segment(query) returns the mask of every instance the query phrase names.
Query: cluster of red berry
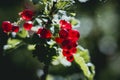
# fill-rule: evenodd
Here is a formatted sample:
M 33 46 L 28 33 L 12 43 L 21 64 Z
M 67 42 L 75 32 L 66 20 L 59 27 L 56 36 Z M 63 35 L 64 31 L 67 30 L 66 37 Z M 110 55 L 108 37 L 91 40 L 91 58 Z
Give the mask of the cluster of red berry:
M 63 54 L 69 62 L 72 62 L 74 59 L 73 54 L 75 54 L 77 50 L 76 46 L 77 48 L 77 42 L 80 36 L 79 32 L 76 30 L 72 29 L 72 25 L 68 22 L 64 20 L 60 20 L 60 25 L 59 38 L 58 36 L 55 40 L 59 45 L 60 43 L 61 49 L 62 47 L 62 52 Z
M 24 29 L 28 31 L 31 30 L 31 29 L 33 26 L 32 20 L 31 22 L 30 19 L 31 21 L 34 15 L 33 11 L 28 9 L 26 9 L 18 14 L 21 16 L 22 20 L 24 20 L 25 21 L 23 25 Z M 4 21 L 2 24 L 2 28 L 5 33 L 12 32 L 17 32 L 15 33 L 19 32 L 19 26 L 14 24 L 15 23 L 11 23 L 10 21 Z M 39 34 L 41 38 L 51 38 L 52 34 L 51 34 L 50 30 L 48 30 L 45 28 L 39 28 L 37 32 L 38 36 Z
M 74 60 L 73 55 L 74 54 L 75 54 L 77 50 L 76 48 L 78 39 L 79 39 L 80 35 L 78 31 L 73 29 L 72 30 L 72 25 L 68 22 L 64 20 L 60 20 L 60 26 L 59 37 L 55 38 L 55 41 L 61 46 L 63 55 L 65 56 L 68 61 L 72 62 Z M 32 21 L 31 21 L 34 15 L 33 11 L 28 9 L 26 9 L 18 14 L 21 16 L 22 20 L 24 20 L 24 24 L 23 25 L 24 29 L 28 31 L 31 30 L 31 29 L 33 25 Z M 12 32 L 17 32 L 15 33 L 19 32 L 19 26 L 14 24 L 15 23 L 11 23 L 10 21 L 4 21 L 2 24 L 2 28 L 5 33 Z M 52 34 L 50 30 L 46 29 L 45 27 L 41 27 L 41 29 L 40 27 L 36 33 L 42 38 L 46 39 L 51 38 Z
M 2 24 L 2 28 L 5 33 L 7 33 L 12 31 L 13 32 L 18 32 L 19 31 L 19 27 L 17 25 L 13 25 L 10 21 L 3 21 Z
M 25 21 L 23 25 L 24 29 L 26 30 L 30 30 L 31 29 L 33 25 L 32 21 L 30 21 L 32 18 L 34 14 L 32 10 L 26 9 L 25 10 L 19 13 L 19 14 L 24 21 Z M 2 26 L 3 31 L 6 33 L 11 32 L 15 32 L 15 33 L 19 32 L 19 26 L 17 24 L 13 23 L 12 23 L 9 21 L 3 21 Z

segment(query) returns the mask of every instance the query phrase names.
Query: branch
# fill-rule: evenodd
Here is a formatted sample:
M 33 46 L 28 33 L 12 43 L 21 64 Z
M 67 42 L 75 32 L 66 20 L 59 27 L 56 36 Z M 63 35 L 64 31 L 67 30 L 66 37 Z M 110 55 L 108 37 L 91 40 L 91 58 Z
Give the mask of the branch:
M 46 80 L 47 74 L 48 76 L 49 65 L 47 65 L 45 64 L 43 71 L 44 73 L 41 78 L 41 80 Z

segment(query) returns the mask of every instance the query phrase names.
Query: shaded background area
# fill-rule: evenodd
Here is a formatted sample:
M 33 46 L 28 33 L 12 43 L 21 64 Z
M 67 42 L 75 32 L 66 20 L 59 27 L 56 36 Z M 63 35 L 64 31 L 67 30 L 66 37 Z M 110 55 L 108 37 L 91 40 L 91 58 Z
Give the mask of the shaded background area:
M 79 30 L 81 34 L 81 38 L 79 42 L 79 44 L 85 48 L 89 49 L 91 57 L 91 59 L 93 63 L 96 67 L 96 73 L 95 80 L 120 80 L 120 69 L 119 71 L 120 65 L 120 9 L 120 5 L 119 7 L 120 1 L 118 0 L 89 0 L 88 2 L 84 3 L 77 2 L 73 7 L 73 8 L 77 14 L 76 18 L 80 20 L 81 26 L 77 29 Z M 38 80 L 37 73 L 38 69 L 40 71 L 41 65 L 36 58 L 33 58 L 31 53 L 32 52 L 27 50 L 27 46 L 23 45 L 23 46 L 19 48 L 15 51 L 8 55 L 4 56 L 0 56 L 0 80 L 9 80 L 7 79 L 16 80 Z M 12 22 L 16 21 L 18 16 L 18 12 L 19 12 L 24 8 L 25 4 L 24 5 L 25 1 L 23 0 L 1 0 L 0 3 L 0 26 L 2 22 L 2 21 L 9 20 Z M 2 33 L 1 28 L 0 31 L 0 52 L 1 54 L 3 50 L 2 48 L 4 44 L 6 44 L 8 36 L 7 38 L 6 34 Z M 77 72 L 77 68 L 73 66 L 67 70 L 69 70 L 68 74 L 70 72 L 72 72 L 72 70 L 75 70 L 74 73 Z M 66 68 L 64 70 L 62 66 L 58 66 L 63 69 L 61 72 L 57 72 L 61 74 L 62 74 Z M 59 77 L 59 80 L 65 80 L 61 77 L 57 76 L 58 79 Z M 60 71 L 62 69 L 56 69 L 55 67 L 56 71 Z M 73 78 L 74 78 L 78 75 L 74 75 Z M 13 55 L 12 54 L 11 56 L 12 53 L 17 53 Z M 52 73 L 55 74 L 57 73 Z M 3 36 L 4 34 L 4 38 Z

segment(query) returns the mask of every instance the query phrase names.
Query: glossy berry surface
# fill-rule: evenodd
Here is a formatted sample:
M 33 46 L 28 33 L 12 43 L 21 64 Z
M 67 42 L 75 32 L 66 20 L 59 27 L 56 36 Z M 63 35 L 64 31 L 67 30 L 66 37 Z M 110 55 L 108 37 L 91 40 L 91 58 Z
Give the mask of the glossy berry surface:
M 75 54 L 77 52 L 77 48 L 75 47 L 74 47 L 69 50 L 72 54 Z
M 72 53 L 68 50 L 64 50 L 62 51 L 63 55 L 67 57 L 68 56 L 72 56 Z
M 68 36 L 68 31 L 65 29 L 61 29 L 59 32 L 60 39 L 61 38 L 67 38 Z
M 66 59 L 70 62 L 72 62 L 74 59 L 73 55 L 69 56 L 67 56 Z
M 55 39 L 56 43 L 61 44 L 63 41 L 63 39 L 58 37 L 56 38 Z
M 2 23 L 2 28 L 5 33 L 10 32 L 12 29 L 12 23 L 11 25 L 10 21 L 5 21 L 3 22 Z
M 34 14 L 32 10 L 28 9 L 23 10 L 25 11 L 20 12 L 20 15 L 22 19 L 27 20 L 31 20 Z
M 38 34 L 40 34 L 40 37 L 43 38 L 51 38 L 52 34 L 49 29 L 48 31 L 46 28 L 42 28 L 38 29 L 37 35 Z
M 31 29 L 33 25 L 34 24 L 30 21 L 26 21 L 23 25 L 24 29 L 30 31 L 28 30 L 32 30 Z
M 69 49 L 73 48 L 77 46 L 77 43 L 72 41 L 73 40 L 67 39 L 63 41 L 62 44 L 62 49 Z
M 59 24 L 60 22 L 60 26 L 59 37 L 58 37 L 55 39 L 56 43 L 60 44 L 60 45 L 62 49 L 62 53 L 66 58 L 69 62 L 72 62 L 74 59 L 73 55 L 77 52 L 77 48 L 76 48 L 78 44 L 77 45 L 78 38 L 79 40 L 80 35 L 79 31 L 72 29 L 72 25 L 68 22 L 64 20 L 60 20 Z
M 16 32 L 15 33 L 19 32 L 19 26 L 16 25 L 12 25 L 12 32 Z
M 62 29 L 71 30 L 72 29 L 72 25 L 68 22 L 64 20 L 60 20 L 60 28 Z
M 77 41 L 79 39 L 80 35 L 79 31 L 75 30 L 70 30 L 69 33 L 69 39 L 74 40 L 72 41 Z

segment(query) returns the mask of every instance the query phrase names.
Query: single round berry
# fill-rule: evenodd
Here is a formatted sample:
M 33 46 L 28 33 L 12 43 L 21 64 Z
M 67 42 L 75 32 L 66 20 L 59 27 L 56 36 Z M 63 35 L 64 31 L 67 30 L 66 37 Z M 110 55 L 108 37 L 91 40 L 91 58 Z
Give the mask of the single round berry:
M 65 39 L 64 41 L 63 39 L 62 45 L 62 49 L 69 49 L 73 48 L 77 46 L 77 45 L 78 44 L 70 39 Z
M 2 28 L 5 33 L 10 32 L 12 29 L 12 25 L 10 21 L 6 21 L 2 22 Z
M 32 10 L 28 9 L 23 10 L 25 11 L 20 12 L 20 14 L 19 15 L 23 18 L 21 19 L 27 20 L 31 20 L 34 14 Z
M 69 38 L 74 41 L 77 41 L 79 39 L 80 35 L 79 31 L 75 30 L 70 30 L 69 33 Z
M 61 44 L 63 41 L 63 39 L 58 37 L 56 38 L 55 39 L 56 43 Z
M 64 41 L 63 39 L 62 45 L 62 49 L 68 49 L 68 47 L 72 47 L 68 45 L 71 44 L 71 40 L 67 39 L 65 39 Z
M 29 29 L 30 31 L 33 25 L 32 21 L 26 21 L 23 25 L 24 29 L 29 31 Z
M 61 29 L 65 29 L 69 31 L 70 30 L 72 29 L 72 25 L 68 22 L 64 20 L 60 20 L 60 27 Z
M 68 21 L 62 20 L 61 19 L 59 23 L 62 25 L 65 25 L 67 22 Z
M 59 32 L 60 39 L 61 38 L 67 38 L 68 36 L 68 31 L 65 29 L 61 29 Z
M 42 28 L 38 29 L 38 30 L 37 34 L 40 34 L 41 39 L 42 38 L 46 38 L 44 39 L 48 38 L 51 38 L 52 34 L 49 29 L 48 31 L 46 28 Z
M 69 56 L 67 56 L 66 59 L 70 62 L 72 62 L 74 59 L 73 55 Z
M 63 48 L 62 54 L 67 57 L 67 56 L 71 56 L 73 54 L 68 50 L 64 50 Z
M 12 25 L 12 31 L 16 33 L 19 32 L 19 26 L 15 25 Z
M 74 47 L 69 50 L 72 54 L 75 54 L 77 52 L 77 48 L 75 47 Z
M 37 32 L 37 34 L 40 34 L 43 28 L 39 28 Z

